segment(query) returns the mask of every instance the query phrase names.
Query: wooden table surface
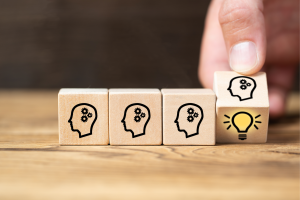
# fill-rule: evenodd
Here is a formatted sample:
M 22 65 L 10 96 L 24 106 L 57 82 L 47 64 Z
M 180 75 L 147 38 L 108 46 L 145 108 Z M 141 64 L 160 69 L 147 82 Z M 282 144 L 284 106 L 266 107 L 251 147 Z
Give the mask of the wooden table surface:
M 0 91 L 0 199 L 73 199 L 140 199 L 242 199 L 299 199 L 299 94 L 293 94 L 289 100 L 287 117 L 269 127 L 268 144 L 237 145 L 195 146 L 59 146 L 58 141 L 57 97 L 58 91 L 8 91 Z

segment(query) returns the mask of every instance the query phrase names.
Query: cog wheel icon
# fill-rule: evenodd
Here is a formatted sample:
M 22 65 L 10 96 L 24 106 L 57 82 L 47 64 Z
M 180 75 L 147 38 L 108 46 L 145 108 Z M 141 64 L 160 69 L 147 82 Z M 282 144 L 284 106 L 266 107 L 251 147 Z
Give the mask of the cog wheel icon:
M 141 116 L 143 119 L 145 117 L 145 113 L 141 113 L 140 117 Z
M 246 90 L 247 88 L 247 86 L 246 85 L 242 85 L 239 87 L 243 90 Z
M 139 108 L 137 108 L 134 110 L 135 114 L 140 114 L 141 113 L 141 109 Z
M 82 108 L 81 112 L 83 113 L 81 114 L 87 114 L 88 113 L 88 109 L 86 108 Z
M 87 116 L 90 118 L 93 116 L 92 113 L 89 113 Z
M 246 84 L 248 82 L 244 79 L 243 79 L 241 80 L 240 81 L 241 84 Z
M 251 85 L 251 83 L 247 83 L 246 86 L 250 87 Z
M 134 118 L 135 122 L 140 122 L 141 118 L 139 116 L 135 116 Z
M 194 109 L 192 108 L 188 108 L 187 112 L 189 113 L 187 114 L 193 114 L 194 113 Z
M 193 116 L 188 116 L 187 119 L 189 122 L 193 122 L 194 119 Z
M 199 116 L 197 112 L 195 112 L 193 116 L 196 118 Z
M 82 122 L 87 122 L 88 118 L 86 116 L 82 116 L 81 119 Z

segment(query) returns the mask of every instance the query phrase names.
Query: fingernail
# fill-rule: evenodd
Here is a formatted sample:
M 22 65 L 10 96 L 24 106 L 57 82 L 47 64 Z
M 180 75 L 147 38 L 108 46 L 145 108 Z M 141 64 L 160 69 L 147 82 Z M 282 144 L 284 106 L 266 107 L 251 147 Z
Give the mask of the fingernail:
M 230 65 L 233 70 L 237 72 L 245 72 L 250 70 L 255 67 L 258 58 L 257 57 L 257 53 L 255 44 L 252 42 L 246 41 L 248 42 L 242 42 L 233 46 L 230 53 Z

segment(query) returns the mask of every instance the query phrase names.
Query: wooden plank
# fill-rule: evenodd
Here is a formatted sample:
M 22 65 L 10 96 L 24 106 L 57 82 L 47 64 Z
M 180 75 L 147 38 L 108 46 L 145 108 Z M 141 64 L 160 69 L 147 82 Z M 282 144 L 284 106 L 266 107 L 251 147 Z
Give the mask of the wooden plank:
M 291 125 L 297 129 L 284 128 L 287 124 L 285 120 L 274 125 L 282 127 L 279 132 L 270 125 L 268 142 L 264 144 L 239 144 L 208 146 L 59 146 L 58 141 L 57 118 L 57 91 L 46 92 L 0 91 L 0 110 L 6 112 L 0 112 L 0 199 L 100 199 L 155 199 L 233 199 L 299 199 L 299 115 L 289 116 Z
M 1 160 L 0 169 L 0 187 L 2 200 L 5 195 L 16 198 L 23 197 L 36 197 L 50 199 L 57 195 L 70 198 L 95 197 L 100 196 L 108 198 L 120 198 L 124 195 L 134 199 L 151 199 L 162 195 L 172 198 L 179 199 L 184 196 L 188 198 L 207 197 L 228 199 L 232 198 L 255 199 L 263 198 L 282 199 L 296 199 L 299 186 L 299 143 L 285 145 L 273 143 L 265 145 L 231 145 L 196 147 L 136 146 L 121 147 L 111 146 L 71 147 L 65 146 L 59 147 L 57 143 L 58 136 L 39 136 L 39 141 L 30 141 L 31 135 L 23 137 L 17 144 L 1 142 L 0 156 Z M 288 139 L 297 138 L 298 133 L 288 135 Z M 1 137 L 1 141 L 6 140 L 14 141 L 14 138 Z M 38 191 L 35 193 L 27 192 L 29 190 Z M 24 138 L 29 141 L 24 144 Z M 17 189 L 18 193 L 14 193 Z

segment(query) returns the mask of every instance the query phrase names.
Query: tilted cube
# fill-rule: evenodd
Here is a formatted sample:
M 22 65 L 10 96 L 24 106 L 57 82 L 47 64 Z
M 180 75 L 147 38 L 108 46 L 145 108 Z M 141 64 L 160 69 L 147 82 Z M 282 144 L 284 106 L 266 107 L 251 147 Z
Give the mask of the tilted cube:
M 217 120 L 216 121 L 216 133 L 217 143 L 265 143 L 267 140 L 269 113 L 269 106 L 267 82 L 265 72 L 260 72 L 251 76 L 246 76 L 233 72 L 215 72 L 214 77 L 214 90 L 217 96 L 216 109 Z

